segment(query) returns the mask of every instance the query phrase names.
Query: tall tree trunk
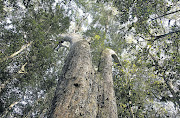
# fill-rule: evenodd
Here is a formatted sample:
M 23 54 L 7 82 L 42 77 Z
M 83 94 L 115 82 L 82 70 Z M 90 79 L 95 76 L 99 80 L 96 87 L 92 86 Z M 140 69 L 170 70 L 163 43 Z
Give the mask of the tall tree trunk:
M 97 87 L 99 88 L 98 91 L 99 100 L 98 100 L 100 104 L 99 105 L 99 110 L 98 114 L 100 118 L 117 118 L 117 111 L 116 100 L 113 86 L 112 69 L 112 64 L 113 66 L 112 59 L 112 55 L 116 54 L 110 49 L 106 49 L 102 52 L 101 59 L 99 69 L 99 75 L 100 73 L 98 80 L 99 80 L 98 83 L 99 86 Z
M 51 110 L 49 114 L 49 118 L 117 118 L 117 112 L 116 103 L 113 86 L 112 73 L 112 57 L 108 56 L 108 58 L 106 56 L 102 56 L 102 61 L 104 57 L 108 59 L 101 62 L 102 70 L 95 76 L 92 64 L 90 49 L 89 43 L 85 40 L 81 40 L 76 42 L 72 45 L 72 46 L 68 55 L 65 61 L 65 64 L 63 68 L 62 73 L 59 78 L 58 84 L 56 89 L 54 98 L 52 102 Z M 111 63 L 108 62 L 111 61 Z

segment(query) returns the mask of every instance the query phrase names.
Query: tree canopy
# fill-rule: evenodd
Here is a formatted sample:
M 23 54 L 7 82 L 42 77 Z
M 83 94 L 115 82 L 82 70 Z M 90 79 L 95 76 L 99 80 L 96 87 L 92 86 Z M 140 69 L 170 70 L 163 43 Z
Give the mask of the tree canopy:
M 50 103 L 54 94 L 59 75 L 63 66 L 65 57 L 69 51 L 68 42 L 62 45 L 62 35 L 68 33 L 77 33 L 82 35 L 84 39 L 89 41 L 91 48 L 92 58 L 95 70 L 99 65 L 100 55 L 105 48 L 109 48 L 115 51 L 121 63 L 114 63 L 113 68 L 114 87 L 115 91 L 119 117 L 143 117 L 174 117 L 178 116 L 180 101 L 180 97 L 179 93 L 180 85 L 179 81 L 180 75 L 180 7 L 179 9 L 180 2 L 177 0 L 73 0 L 16 0 L 0 0 L 0 90 L 0 117 L 4 118 L 9 117 L 47 117 Z

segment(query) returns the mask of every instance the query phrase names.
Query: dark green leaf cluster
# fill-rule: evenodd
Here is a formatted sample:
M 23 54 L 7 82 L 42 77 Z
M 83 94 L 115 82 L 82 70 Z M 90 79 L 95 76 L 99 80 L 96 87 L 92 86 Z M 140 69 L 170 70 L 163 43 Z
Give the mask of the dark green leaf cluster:
M 48 107 L 53 91 L 57 81 L 57 77 L 62 65 L 58 65 L 59 61 L 63 62 L 63 58 L 60 59 L 59 56 L 65 51 L 58 51 L 54 50 L 57 45 L 58 39 L 58 35 L 64 32 L 69 28 L 70 22 L 69 17 L 64 14 L 64 9 L 57 3 L 54 7 L 55 1 L 35 1 L 23 0 L 23 2 L 13 1 L 0 1 L 1 8 L 0 6 L 1 13 L 5 12 L 7 15 L 1 14 L 0 25 L 1 29 L 0 40 L 1 49 L 0 50 L 0 81 L 1 89 L 0 93 L 1 109 L 1 117 L 8 117 L 11 115 L 15 117 L 28 116 L 29 118 L 33 114 L 38 116 Z M 19 112 L 13 109 L 15 108 L 21 109 Z M 22 104 L 24 101 L 27 105 Z M 9 12 L 8 9 L 13 9 Z M 45 104 L 41 104 L 40 101 L 44 103 Z M 11 109 L 10 106 L 14 104 Z

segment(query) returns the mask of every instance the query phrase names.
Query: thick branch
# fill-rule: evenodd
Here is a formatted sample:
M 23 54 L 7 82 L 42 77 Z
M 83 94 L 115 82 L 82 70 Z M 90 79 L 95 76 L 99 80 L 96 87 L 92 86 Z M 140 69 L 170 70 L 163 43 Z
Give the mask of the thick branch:
M 70 43 L 70 47 L 77 42 L 81 40 L 83 40 L 82 36 L 78 34 L 74 33 L 69 33 L 71 34 L 61 34 L 61 39 L 58 45 L 54 47 L 56 48 L 53 49 L 57 50 L 61 47 L 63 47 L 68 48 L 68 47 L 63 45 L 64 41 L 69 42 Z
M 61 39 L 58 45 L 54 47 L 56 48 L 53 49 L 57 50 L 61 47 L 63 47 L 68 48 L 68 47 L 63 45 L 64 41 L 69 42 L 70 43 L 70 47 L 72 47 L 72 45 L 81 40 L 83 40 L 82 36 L 78 34 L 74 33 L 69 33 L 71 34 L 61 34 Z
M 71 46 L 72 45 L 77 42 L 81 40 L 83 40 L 82 36 L 78 34 L 72 33 L 70 34 L 62 34 L 61 36 L 63 37 L 61 41 L 64 42 L 62 41 L 66 41 L 70 42 Z

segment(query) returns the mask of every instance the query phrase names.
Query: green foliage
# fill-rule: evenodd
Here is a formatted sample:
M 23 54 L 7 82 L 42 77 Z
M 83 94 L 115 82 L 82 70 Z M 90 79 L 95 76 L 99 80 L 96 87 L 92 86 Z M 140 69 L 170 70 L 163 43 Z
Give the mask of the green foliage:
M 39 95 L 48 97 L 42 100 L 43 101 L 52 98 L 45 94 L 51 94 L 47 92 L 50 91 L 55 87 L 57 80 L 57 75 L 60 71 L 61 66 L 57 64 L 59 69 L 54 72 L 49 70 L 56 70 L 55 62 L 64 60 L 59 60 L 58 55 L 63 51 L 57 52 L 53 49 L 57 46 L 55 37 L 61 33 L 65 32 L 69 27 L 69 17 L 64 15 L 64 11 L 58 3 L 54 8 L 53 5 L 53 1 L 38 1 L 30 2 L 28 7 L 27 5 L 25 9 L 19 6 L 19 2 L 11 1 L 7 3 L 0 1 L 1 5 L 5 5 L 9 4 L 10 9 L 12 9 L 12 12 L 9 12 L 5 19 L 9 18 L 10 21 L 4 23 L 2 18 L 1 21 L 1 47 L 0 60 L 1 58 L 0 79 L 0 83 L 7 85 L 0 91 L 1 95 L 0 98 L 3 102 L 2 107 L 4 109 L 2 117 L 9 117 L 10 112 L 14 113 L 14 117 L 19 117 L 24 115 L 32 114 L 32 112 L 36 112 L 31 110 L 33 105 L 38 98 Z M 22 108 L 23 112 L 16 113 L 12 107 L 11 111 L 6 112 L 7 108 L 15 101 L 19 101 L 16 107 L 21 107 L 22 103 L 21 102 L 24 96 L 30 96 L 29 92 L 32 93 L 32 97 L 28 97 L 28 99 L 23 101 L 26 102 L 31 99 L 33 104 L 28 104 L 30 105 Z M 20 49 L 31 42 L 30 46 L 22 50 Z M 18 90 L 20 92 L 12 92 L 13 88 Z M 20 73 L 23 66 L 24 66 L 24 72 Z M 18 51 L 19 53 L 11 57 L 10 55 L 17 53 Z M 49 106 L 43 106 L 45 110 Z M 37 106 L 41 107 L 41 104 L 37 104 Z M 51 75 L 48 75 L 49 71 L 50 71 Z M 41 112 L 37 115 L 41 114 L 42 110 Z
M 1 89 L 0 94 L 0 112 L 3 117 L 8 117 L 12 115 L 15 117 L 37 117 L 46 116 L 48 106 L 53 94 L 56 83 L 65 57 L 68 51 L 67 49 L 59 49 L 59 51 L 54 50 L 60 41 L 59 34 L 66 32 L 70 25 L 70 21 L 74 22 L 77 26 L 74 31 L 82 33 L 86 37 L 91 37 L 91 48 L 93 59 L 93 64 L 98 67 L 101 53 L 107 47 L 112 49 L 116 52 L 121 63 L 121 67 L 114 65 L 113 70 L 114 84 L 116 93 L 119 117 L 166 117 L 171 116 L 166 107 L 161 104 L 171 102 L 179 108 L 179 98 L 177 93 L 180 69 L 180 58 L 179 51 L 180 39 L 179 26 L 175 21 L 174 25 L 167 26 L 166 19 L 170 21 L 175 19 L 169 15 L 175 8 L 178 1 L 174 0 L 170 3 L 174 5 L 169 5 L 167 1 L 163 0 L 115 0 L 111 1 L 105 0 L 80 0 L 76 1 L 66 0 L 55 4 L 55 0 L 33 0 L 35 1 L 24 0 L 20 2 L 12 0 L 0 1 L 0 85 L 4 84 L 5 88 Z M 20 102 L 14 107 L 22 109 L 22 113 L 17 113 L 13 108 L 8 111 L 8 107 L 16 101 Z M 16 55 L 10 58 L 10 56 L 21 49 L 31 42 L 33 43 Z M 24 64 L 25 73 L 19 73 Z M 171 83 L 175 89 L 171 89 L 168 83 Z M 26 101 L 27 105 L 23 106 L 22 101 Z M 87 30 L 82 31 L 81 27 L 86 27 Z M 132 35 L 131 39 L 126 38 Z M 81 9 L 83 13 L 78 10 Z M 176 17 L 177 14 L 172 15 Z
M 3 2 L 4 1 L 0 0 L 0 12 L 1 14 L 5 11 L 3 9 L 4 7 Z

